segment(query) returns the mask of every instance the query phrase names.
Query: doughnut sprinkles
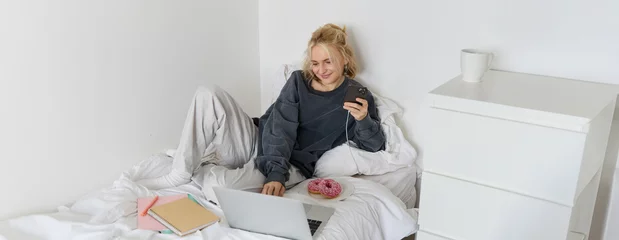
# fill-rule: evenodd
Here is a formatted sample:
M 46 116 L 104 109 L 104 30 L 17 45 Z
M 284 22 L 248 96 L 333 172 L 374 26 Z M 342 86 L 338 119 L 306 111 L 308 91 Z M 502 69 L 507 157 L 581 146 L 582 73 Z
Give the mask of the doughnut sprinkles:
M 320 190 L 322 181 L 324 181 L 324 179 L 320 178 L 313 180 L 309 182 L 308 187 L 308 192 L 315 194 L 320 194 Z
M 341 194 L 342 190 L 342 186 L 336 181 L 332 179 L 327 179 L 319 178 L 313 180 L 309 182 L 308 187 L 308 192 L 315 194 L 319 194 L 326 198 L 332 199 L 337 197 Z

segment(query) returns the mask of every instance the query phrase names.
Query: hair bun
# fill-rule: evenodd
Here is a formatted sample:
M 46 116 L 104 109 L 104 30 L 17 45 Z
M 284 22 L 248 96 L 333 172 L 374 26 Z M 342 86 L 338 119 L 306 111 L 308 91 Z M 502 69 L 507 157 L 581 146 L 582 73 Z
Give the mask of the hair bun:
M 343 27 L 341 27 L 337 25 L 332 23 L 327 23 L 329 24 L 324 25 L 324 27 L 334 29 L 338 31 L 340 31 L 345 34 L 346 34 L 346 25 L 343 25 Z

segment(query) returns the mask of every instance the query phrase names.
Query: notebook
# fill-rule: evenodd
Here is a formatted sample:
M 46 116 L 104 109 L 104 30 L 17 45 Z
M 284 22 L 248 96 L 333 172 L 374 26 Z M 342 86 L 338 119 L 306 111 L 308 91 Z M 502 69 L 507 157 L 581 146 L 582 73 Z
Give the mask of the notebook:
M 188 198 L 183 198 L 175 201 L 150 208 L 148 214 L 168 228 L 180 236 L 185 236 L 219 221 L 219 217 L 199 204 Z
M 162 224 L 151 216 L 150 215 L 140 216 L 139 212 L 140 213 L 147 207 L 154 197 L 145 197 L 137 199 L 138 210 L 137 223 L 137 228 L 139 229 L 150 230 L 161 231 L 169 229 Z M 185 194 L 179 194 L 181 195 L 160 196 L 153 206 L 153 207 L 161 205 L 175 201 L 184 198 L 189 197 Z

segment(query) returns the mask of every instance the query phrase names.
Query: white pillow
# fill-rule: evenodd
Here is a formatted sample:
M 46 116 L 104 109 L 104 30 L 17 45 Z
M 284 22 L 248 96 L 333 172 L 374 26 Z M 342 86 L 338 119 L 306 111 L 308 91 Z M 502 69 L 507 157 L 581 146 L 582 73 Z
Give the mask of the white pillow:
M 373 93 L 374 97 L 381 121 L 381 126 L 385 134 L 386 140 L 386 150 L 372 153 L 354 147 L 350 147 L 345 144 L 325 152 L 317 163 L 315 169 L 315 176 L 320 177 L 351 176 L 356 174 L 373 175 L 378 175 L 383 174 L 397 170 L 403 167 L 412 166 L 417 156 L 417 152 L 409 142 L 405 139 L 402 131 L 395 121 L 395 116 L 402 113 L 401 108 L 393 101 Z M 273 88 L 271 94 L 271 103 L 276 100 L 282 88 L 292 73 L 300 68 L 293 64 L 285 64 L 279 68 L 272 84 Z
M 388 108 L 393 105 L 384 103 L 393 103 L 392 101 L 375 95 L 377 106 L 381 120 L 381 126 L 386 138 L 386 145 L 384 151 L 370 152 L 345 144 L 339 146 L 324 153 L 315 166 L 315 176 L 320 177 L 349 176 L 357 174 L 370 175 L 379 175 L 395 171 L 403 167 L 412 166 L 417 156 L 417 152 L 405 138 L 400 128 L 395 121 L 395 115 L 401 111 Z
M 297 70 L 301 70 L 299 69 L 301 68 L 294 64 L 283 64 L 283 65 L 279 67 L 271 85 L 273 85 L 272 86 L 270 90 L 271 91 L 270 96 L 271 96 L 270 100 L 269 105 L 275 102 L 280 94 L 281 90 L 289 78 L 292 73 Z

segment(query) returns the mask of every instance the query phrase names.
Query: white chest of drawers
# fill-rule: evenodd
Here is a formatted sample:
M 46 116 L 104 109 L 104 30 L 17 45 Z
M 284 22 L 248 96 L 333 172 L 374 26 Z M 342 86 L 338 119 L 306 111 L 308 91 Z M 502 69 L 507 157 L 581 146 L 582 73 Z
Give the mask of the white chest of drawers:
M 610 126 L 615 108 L 616 93 L 600 84 L 549 77 L 499 71 L 488 71 L 482 83 L 468 83 L 456 78 L 433 90 L 429 95 L 430 107 L 427 121 L 419 208 L 420 240 L 507 240 L 511 239 L 544 240 L 587 239 L 591 223 Z

